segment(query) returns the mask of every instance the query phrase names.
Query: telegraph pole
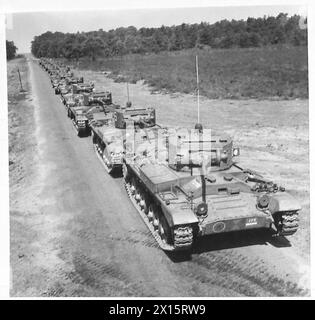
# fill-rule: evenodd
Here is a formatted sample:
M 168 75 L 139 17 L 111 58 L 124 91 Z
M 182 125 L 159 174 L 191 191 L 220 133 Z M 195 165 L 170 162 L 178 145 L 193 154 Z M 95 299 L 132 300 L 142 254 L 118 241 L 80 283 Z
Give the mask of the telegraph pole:
M 17 71 L 18 69 L 18 73 L 20 85 L 20 92 L 25 92 L 25 90 L 23 88 L 21 78 L 20 72 L 18 67 Z

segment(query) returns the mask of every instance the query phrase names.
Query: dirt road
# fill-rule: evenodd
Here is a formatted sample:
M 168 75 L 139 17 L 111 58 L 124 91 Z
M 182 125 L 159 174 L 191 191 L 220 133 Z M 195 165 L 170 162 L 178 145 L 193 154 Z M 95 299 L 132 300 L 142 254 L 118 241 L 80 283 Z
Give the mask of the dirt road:
M 25 96 L 34 120 L 28 122 L 25 142 L 32 140 L 32 147 L 25 149 L 24 169 L 27 179 L 17 180 L 14 167 L 10 172 L 11 261 L 12 275 L 11 295 L 16 296 L 288 296 L 308 295 L 308 257 L 297 253 L 297 249 L 285 239 L 272 240 L 265 232 L 251 232 L 212 237 L 200 241 L 191 255 L 169 255 L 160 250 L 126 196 L 121 178 L 112 178 L 106 174 L 93 151 L 90 138 L 78 138 L 58 96 L 54 95 L 47 75 L 31 58 L 28 63 L 31 84 L 30 93 Z M 28 72 L 26 68 L 24 75 L 26 80 Z

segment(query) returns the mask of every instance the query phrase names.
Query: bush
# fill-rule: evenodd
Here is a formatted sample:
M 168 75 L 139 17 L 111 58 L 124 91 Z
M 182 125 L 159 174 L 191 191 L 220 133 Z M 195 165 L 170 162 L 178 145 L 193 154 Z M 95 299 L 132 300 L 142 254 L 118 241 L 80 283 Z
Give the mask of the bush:
M 7 60 L 11 60 L 11 59 L 15 58 L 16 54 L 17 48 L 14 43 L 15 42 L 11 41 L 6 40 L 6 48 Z
M 176 54 L 163 52 L 159 54 L 141 55 L 127 55 L 124 59 L 110 58 L 104 58 L 102 62 L 102 70 L 112 70 L 111 76 L 118 82 L 128 81 L 132 82 L 142 79 L 155 90 L 159 91 L 163 90 L 196 94 L 196 88 L 195 54 L 199 55 L 200 94 L 214 99 L 221 98 L 231 99 L 248 98 L 257 98 L 261 99 L 273 97 L 283 99 L 308 98 L 308 66 L 307 47 L 303 46 L 298 47 L 292 46 L 275 45 L 268 47 L 254 48 L 208 49 L 193 49 L 177 51 Z M 84 69 L 99 70 L 100 62 L 84 63 Z

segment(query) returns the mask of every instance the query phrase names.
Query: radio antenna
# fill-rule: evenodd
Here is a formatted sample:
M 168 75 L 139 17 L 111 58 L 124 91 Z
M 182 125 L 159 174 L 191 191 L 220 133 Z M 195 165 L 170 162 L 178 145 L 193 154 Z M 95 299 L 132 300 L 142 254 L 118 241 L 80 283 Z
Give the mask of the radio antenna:
M 128 107 L 126 108 L 131 107 L 131 103 L 129 99 L 129 83 L 128 82 L 126 83 L 127 89 L 127 102 L 126 105 Z
M 127 98 L 129 102 L 129 85 L 127 81 Z
M 196 55 L 196 70 L 197 86 L 197 102 L 198 112 L 197 110 L 198 114 L 198 125 L 200 122 L 200 110 L 199 95 L 199 79 L 198 64 L 198 55 Z

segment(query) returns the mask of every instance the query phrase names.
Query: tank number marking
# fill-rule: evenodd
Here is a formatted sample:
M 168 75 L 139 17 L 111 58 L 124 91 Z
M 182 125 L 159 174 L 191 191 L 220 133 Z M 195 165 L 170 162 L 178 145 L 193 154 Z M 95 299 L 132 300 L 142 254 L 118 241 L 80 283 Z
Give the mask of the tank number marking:
M 255 218 L 248 218 L 246 222 L 245 226 L 250 226 L 258 224 L 257 223 L 257 219 Z

